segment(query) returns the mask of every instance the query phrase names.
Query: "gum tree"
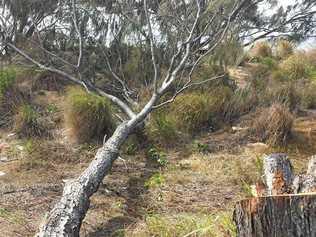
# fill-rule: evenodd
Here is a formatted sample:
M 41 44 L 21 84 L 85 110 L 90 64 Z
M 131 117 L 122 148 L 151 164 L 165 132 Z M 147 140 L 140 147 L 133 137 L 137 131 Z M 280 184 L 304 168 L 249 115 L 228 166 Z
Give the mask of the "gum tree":
M 120 123 L 115 130 L 98 150 L 93 160 L 86 169 L 78 178 L 67 181 L 60 199 L 49 213 L 39 231 L 38 236 L 79 236 L 81 224 L 89 208 L 90 198 L 98 189 L 99 185 L 111 169 L 114 161 L 118 158 L 121 147 L 131 133 L 141 126 L 152 111 L 173 102 L 178 95 L 188 89 L 224 77 L 220 75 L 202 80 L 195 80 L 192 76 L 207 55 L 212 54 L 217 47 L 222 44 L 228 34 L 236 34 L 239 38 L 252 31 L 251 26 L 255 26 L 259 12 L 258 4 L 271 1 L 235 0 L 200 0 L 174 1 L 155 0 L 83 1 L 75 0 L 53 1 L 48 10 L 38 1 L 34 0 L 22 18 L 24 23 L 19 23 L 20 15 L 14 6 L 16 1 L 0 1 L 2 6 L 0 18 L 0 49 L 3 54 L 17 54 L 25 58 L 24 63 L 30 63 L 43 70 L 60 75 L 66 80 L 83 87 L 87 92 L 108 98 L 121 110 Z M 126 52 L 130 52 L 130 48 L 140 50 L 142 55 L 141 60 L 147 73 L 141 86 L 132 86 L 141 79 L 126 74 L 123 67 L 127 59 Z M 87 72 L 86 67 L 92 64 L 96 66 L 98 72 L 107 75 L 107 80 L 100 86 L 96 74 Z M 139 94 L 144 87 L 150 92 L 150 97 L 143 107 L 138 104 Z M 43 14 L 34 20 L 39 8 Z

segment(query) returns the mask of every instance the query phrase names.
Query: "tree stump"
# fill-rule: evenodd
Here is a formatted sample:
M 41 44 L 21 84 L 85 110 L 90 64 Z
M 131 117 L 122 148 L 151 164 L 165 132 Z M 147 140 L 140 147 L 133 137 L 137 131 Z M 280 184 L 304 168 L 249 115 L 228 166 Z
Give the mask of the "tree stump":
M 258 195 L 266 195 L 243 200 L 237 203 L 235 207 L 233 220 L 236 224 L 238 237 L 316 237 L 316 192 L 315 156 L 311 158 L 308 167 L 308 172 L 305 174 L 300 174 L 296 176 L 292 173 L 292 166 L 289 160 L 285 154 L 273 154 L 264 158 L 264 192 L 257 192 Z
M 266 186 L 267 195 L 277 195 L 291 192 L 291 186 L 293 179 L 293 175 L 292 166 L 286 154 L 278 153 L 276 154 L 272 154 L 264 158 L 264 175 Z
M 257 197 L 241 201 L 236 205 L 234 213 L 234 220 L 236 224 L 238 237 L 316 237 L 316 195 L 302 195 L 283 195 L 277 196 Z

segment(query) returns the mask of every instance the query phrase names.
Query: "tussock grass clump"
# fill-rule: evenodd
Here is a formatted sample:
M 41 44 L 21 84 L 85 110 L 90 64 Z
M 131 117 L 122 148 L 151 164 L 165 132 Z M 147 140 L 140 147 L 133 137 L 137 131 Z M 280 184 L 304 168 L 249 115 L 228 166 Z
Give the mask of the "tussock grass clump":
M 291 42 L 287 40 L 282 39 L 278 41 L 276 47 L 276 54 L 278 58 L 284 59 L 288 57 L 293 54 L 294 50 L 294 44 Z
M 273 56 L 272 51 L 272 49 L 269 43 L 265 41 L 263 41 L 255 44 L 253 48 L 251 49 L 250 54 L 253 58 L 258 58 L 256 59 L 267 57 L 271 57 Z
M 164 145 L 175 145 L 169 141 L 175 141 L 180 142 L 191 136 L 193 136 L 205 128 L 216 129 L 223 120 L 224 106 L 230 98 L 232 94 L 230 87 L 222 86 L 216 89 L 218 90 L 211 89 L 207 89 L 197 92 L 189 92 L 178 96 L 174 102 L 167 107 L 155 112 L 151 115 L 150 122 L 147 127 L 146 132 L 150 139 L 157 143 Z
M 299 106 L 301 98 L 300 94 L 298 92 L 297 86 L 293 83 L 277 83 L 273 82 L 270 86 L 266 88 L 264 95 L 263 93 L 262 103 L 265 105 L 271 105 L 275 103 L 283 104 L 287 107 L 292 111 L 296 109 Z
M 33 106 L 28 104 L 22 104 L 17 110 L 17 112 L 14 117 L 14 130 L 19 136 L 24 137 L 38 137 L 43 136 L 47 132 L 44 127 L 40 122 L 39 118 L 40 116 L 39 114 Z
M 211 124 L 211 119 L 213 119 L 213 125 L 216 125 L 214 120 L 220 112 L 222 108 L 219 99 L 221 99 L 220 97 L 216 97 L 206 93 L 196 93 L 190 93 L 179 96 L 173 104 L 172 103 L 170 114 L 175 119 L 176 127 L 181 130 L 190 133 L 188 134 L 193 134 Z
M 232 121 L 249 112 L 256 106 L 258 100 L 255 91 L 249 86 L 243 89 L 237 89 L 231 97 L 230 100 L 223 104 L 224 111 L 223 116 L 224 114 L 224 119 L 229 122 Z
M 293 116 L 287 107 L 281 104 L 275 103 L 270 107 L 261 111 L 258 116 L 255 120 L 252 126 L 252 130 L 259 141 L 266 142 L 270 145 L 275 146 L 281 146 L 286 145 L 289 140 L 291 135 L 291 131 L 293 124 L 293 120 L 294 120 Z
M 170 114 L 164 109 L 162 110 L 156 111 L 151 115 L 150 120 L 146 128 L 146 132 L 150 139 L 159 144 L 168 146 L 175 145 L 172 143 L 169 142 L 171 141 L 178 141 L 179 134 L 177 130 L 175 117 L 170 116 Z
M 68 88 L 67 95 L 65 103 L 65 109 L 64 113 L 65 119 L 65 125 L 68 130 L 69 128 L 69 134 L 71 138 L 80 143 L 89 142 L 93 140 L 102 141 L 105 134 L 111 135 L 114 127 L 114 121 L 111 114 L 111 108 L 109 102 L 104 98 L 94 95 L 86 93 L 83 89 L 76 87 L 72 87 Z
M 281 61 L 280 68 L 281 71 L 288 79 L 293 80 L 297 80 L 306 78 L 310 77 L 311 65 L 308 59 L 304 53 L 297 53 L 293 55 L 292 55 L 282 62 Z
M 300 100 L 301 98 L 300 104 L 303 109 L 316 109 L 316 85 L 313 83 L 308 83 L 308 84 L 303 86 L 299 91 L 300 95 Z

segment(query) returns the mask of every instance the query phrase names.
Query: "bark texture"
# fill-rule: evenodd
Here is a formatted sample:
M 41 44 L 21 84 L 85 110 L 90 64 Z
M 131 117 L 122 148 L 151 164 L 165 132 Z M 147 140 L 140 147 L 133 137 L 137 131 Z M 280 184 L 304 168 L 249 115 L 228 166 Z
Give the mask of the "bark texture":
M 287 193 L 291 193 L 291 187 L 293 180 L 293 175 L 292 166 L 286 154 L 278 153 L 276 154 L 272 154 L 264 158 L 264 175 L 267 191 L 266 189 L 267 195 L 275 195 Z
M 284 195 L 280 196 L 259 197 L 245 200 L 238 203 L 235 208 L 234 214 L 234 218 L 237 228 L 237 236 L 240 237 L 316 237 L 316 195 Z
M 126 139 L 131 129 L 127 125 L 127 123 L 122 123 L 116 130 L 109 140 L 105 143 L 103 147 L 99 149 L 94 159 L 89 166 L 77 179 L 69 181 L 66 183 L 64 188 L 62 198 L 57 202 L 52 210 L 46 218 L 39 232 L 36 236 L 41 237 L 78 237 L 79 235 L 81 224 L 88 210 L 90 203 L 90 197 L 97 191 L 100 184 L 105 176 L 110 170 L 114 161 L 117 159 L 120 146 Z

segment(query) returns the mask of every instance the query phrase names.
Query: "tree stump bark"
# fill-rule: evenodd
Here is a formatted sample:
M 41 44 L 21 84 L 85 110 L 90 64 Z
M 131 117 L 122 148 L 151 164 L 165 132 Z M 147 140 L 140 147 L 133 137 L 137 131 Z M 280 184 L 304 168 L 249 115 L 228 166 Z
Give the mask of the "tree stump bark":
M 273 154 L 264 158 L 264 181 L 263 192 L 257 192 L 259 197 L 255 197 L 238 202 L 235 208 L 233 219 L 236 224 L 238 237 L 316 237 L 316 194 L 315 157 L 312 157 L 308 166 L 308 170 L 306 174 L 300 174 L 296 176 L 292 173 L 292 166 L 289 160 L 285 154 Z M 259 196 L 260 194 L 267 196 Z
M 236 205 L 234 213 L 234 220 L 236 224 L 238 237 L 316 237 L 316 195 L 308 195 L 310 194 L 303 195 L 299 194 L 297 195 L 286 195 L 262 197 L 253 198 L 241 201 Z

